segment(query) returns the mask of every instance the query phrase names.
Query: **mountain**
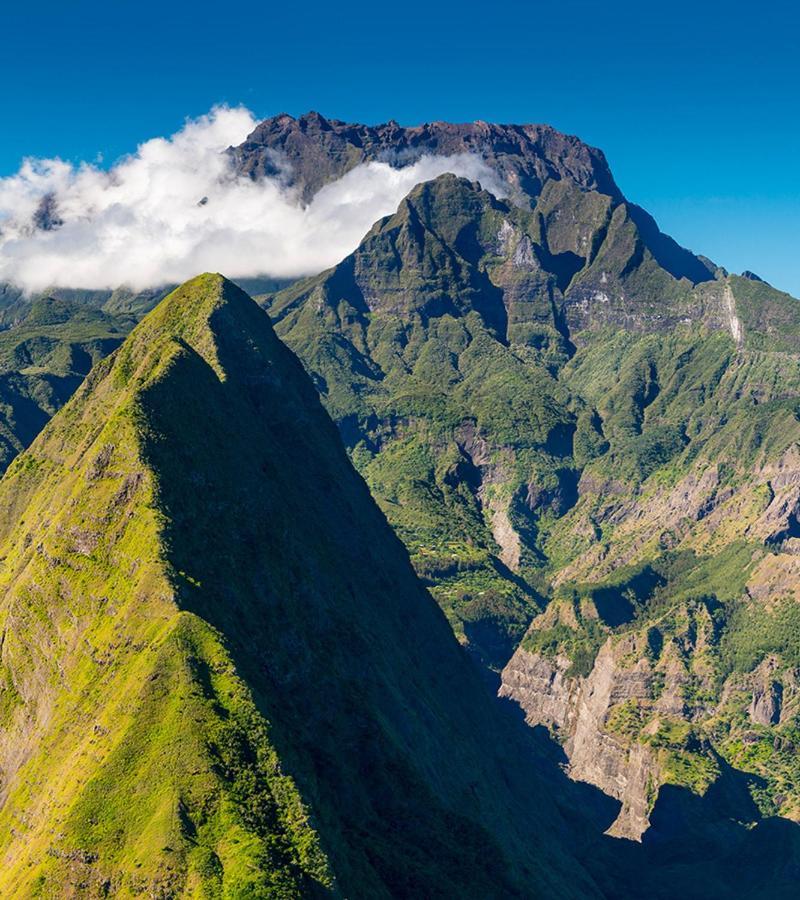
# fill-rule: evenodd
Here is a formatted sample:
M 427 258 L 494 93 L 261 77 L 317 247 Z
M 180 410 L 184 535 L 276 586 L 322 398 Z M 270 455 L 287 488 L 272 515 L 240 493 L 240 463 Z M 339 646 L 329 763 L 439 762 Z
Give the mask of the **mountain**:
M 583 855 L 598 885 L 613 897 L 620 885 L 605 885 L 608 870 L 624 871 L 654 894 L 717 884 L 754 895 L 778 896 L 761 865 L 795 878 L 794 825 L 800 818 L 796 748 L 800 739 L 798 624 L 800 321 L 798 301 L 747 272 L 737 277 L 677 245 L 618 190 L 602 153 L 544 126 L 435 123 L 417 128 L 351 125 L 313 115 L 268 119 L 239 147 L 228 151 L 241 174 L 278 176 L 308 201 L 317 189 L 362 162 L 380 159 L 400 167 L 426 154 L 477 153 L 506 182 L 506 198 L 449 175 L 419 186 L 336 267 L 280 290 L 265 284 L 258 290 L 281 338 L 298 354 L 376 501 L 407 548 L 416 569 L 490 685 L 539 732 L 543 725 L 559 743 L 570 776 L 599 787 L 621 804 L 610 833 L 641 842 L 642 855 L 604 865 L 605 849 Z M 7 289 L 0 317 L 12 341 L 33 301 Z M 7 459 L 28 443 L 60 398 L 22 429 L 10 413 Z M 115 309 L 86 296 L 106 314 L 139 316 L 148 306 L 130 297 Z M 320 490 L 299 473 L 313 496 L 304 506 L 317 511 Z M 583 803 L 556 781 L 568 807 Z M 530 767 L 509 755 L 518 778 Z
M 365 159 L 381 158 L 396 137 L 399 165 L 421 153 L 473 149 L 509 181 L 508 200 L 449 175 L 419 187 L 338 266 L 267 298 L 277 332 L 302 359 L 365 479 L 463 643 L 488 670 L 502 674 L 501 694 L 519 703 L 531 725 L 546 725 L 563 744 L 573 776 L 601 787 L 624 804 L 612 833 L 642 839 L 661 793 L 677 785 L 705 798 L 725 773 L 738 773 L 745 788 L 732 819 L 800 818 L 795 749 L 798 743 L 797 649 L 800 407 L 800 304 L 752 275 L 734 276 L 678 246 L 615 188 L 600 154 L 561 135 L 543 147 L 536 127 L 430 126 L 418 128 L 347 126 L 312 116 L 268 120 L 234 154 L 243 171 L 257 175 L 267 159 L 305 192 Z
M 9 284 L 0 284 L 0 473 L 4 472 L 15 456 L 30 444 L 49 419 L 72 395 L 94 364 L 114 350 L 139 320 L 173 289 L 175 285 L 135 291 L 122 287 L 115 290 L 84 290 L 53 287 L 41 295 L 31 294 Z M 284 279 L 240 279 L 246 289 L 258 293 L 273 291 L 287 283 Z
M 550 180 L 569 180 L 584 189 L 621 197 L 602 152 L 546 125 L 500 125 L 483 122 L 464 124 L 437 122 L 409 128 L 390 122 L 384 125 L 368 126 L 327 119 L 314 111 L 298 118 L 283 114 L 261 122 L 244 143 L 230 150 L 238 172 L 256 179 L 266 176 L 281 176 L 308 200 L 324 185 L 338 178 L 361 163 L 379 161 L 400 165 L 409 164 L 425 154 L 448 155 L 477 152 L 507 181 L 515 196 L 524 204 Z
M 546 224 L 547 195 L 529 212 L 450 175 L 415 188 L 395 215 L 377 224 L 354 253 L 333 270 L 289 288 L 272 299 L 269 308 L 280 334 L 307 364 L 362 471 L 415 558 L 418 571 L 433 582 L 457 629 L 490 665 L 501 666 L 542 601 L 539 571 L 547 558 L 540 544 L 542 513 L 558 518 L 575 502 L 582 465 L 603 449 L 606 441 L 597 409 L 572 394 L 559 375 L 574 355 L 577 334 L 613 328 L 662 331 L 691 319 L 715 332 L 729 328 L 724 284 L 676 280 L 646 252 L 634 270 L 630 258 L 638 252 L 630 221 L 604 234 L 592 263 L 566 277 L 563 258 L 571 253 L 555 243 Z M 599 279 L 608 292 L 586 300 L 592 279 Z M 651 291 L 672 297 L 671 308 L 654 300 Z
M 126 316 L 107 314 L 98 309 L 48 296 L 34 299 L 21 298 L 16 292 L 6 291 L 0 299 L 0 316 L 5 326 L 0 332 L 0 472 L 4 470 L 17 453 L 28 446 L 54 412 L 62 406 L 80 384 L 94 363 L 116 348 L 133 325 L 133 320 Z
M 102 363 L 0 480 L 0 855 L 2 896 L 412 897 L 602 896 L 571 848 L 579 836 L 564 820 L 575 803 L 543 778 L 549 762 L 497 707 L 436 606 L 414 575 L 407 556 L 354 470 L 301 365 L 277 339 L 263 310 L 222 276 L 202 275 L 168 295 Z

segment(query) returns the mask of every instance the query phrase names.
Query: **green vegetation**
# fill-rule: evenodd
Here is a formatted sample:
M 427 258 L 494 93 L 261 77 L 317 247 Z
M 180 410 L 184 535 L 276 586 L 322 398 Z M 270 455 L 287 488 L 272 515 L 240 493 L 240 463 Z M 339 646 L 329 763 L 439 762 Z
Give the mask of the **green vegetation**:
M 136 295 L 126 291 L 106 292 L 56 291 L 56 296 L 26 297 L 18 292 L 0 290 L 0 472 L 4 471 L 15 456 L 29 445 L 48 420 L 69 398 L 94 365 L 119 345 L 138 319 L 164 293 L 152 292 Z
M 153 891 L 168 895 L 184 889 L 215 896 L 299 896 L 305 884 L 333 885 L 329 866 L 293 781 L 282 774 L 267 728 L 219 635 L 194 615 L 175 607 L 152 473 L 141 457 L 148 429 L 139 402 L 144 383 L 170 364 L 169 335 L 148 342 L 149 321 L 139 329 L 145 333 L 115 360 L 122 370 L 138 355 L 137 383 L 121 390 L 116 366 L 97 366 L 83 391 L 56 417 L 27 455 L 16 458 L 4 481 L 4 597 L 0 613 L 9 638 L 5 645 L 3 677 L 16 700 L 1 707 L 7 748 L 17 748 L 9 759 L 29 757 L 21 770 L 5 762 L 9 795 L 0 814 L 6 822 L 25 818 L 25 830 L 5 829 L 6 842 L 21 841 L 2 877 L 3 893 L 46 897 L 82 884 L 92 896 Z M 218 283 L 207 281 L 205 290 L 219 297 Z M 190 296 L 203 301 L 201 279 Z M 150 365 L 141 365 L 143 346 L 150 351 Z M 49 708 L 47 729 L 36 721 Z
M 459 639 L 482 664 L 499 673 L 519 643 L 532 653 L 569 658 L 569 677 L 587 677 L 604 642 L 626 642 L 625 666 L 647 662 L 653 697 L 613 708 L 605 727 L 624 742 L 646 741 L 659 752 L 664 780 L 703 794 L 718 770 L 714 754 L 768 783 L 753 790 L 760 805 L 796 814 L 799 794 L 789 756 L 769 741 L 797 724 L 793 707 L 779 724 L 757 727 L 747 712 L 754 686 L 731 690 L 769 658 L 775 660 L 777 683 L 789 685 L 800 658 L 794 542 L 800 537 L 792 479 L 800 438 L 799 302 L 759 281 L 726 275 L 661 236 L 640 210 L 565 178 L 537 180 L 523 209 L 447 175 L 415 188 L 395 214 L 375 224 L 358 249 L 334 269 L 289 286 L 262 284 L 257 288 L 280 336 L 301 359 L 364 480 Z M 249 421 L 250 409 L 218 384 L 235 368 L 187 306 L 216 310 L 217 285 L 199 280 L 191 288 L 191 303 L 169 303 L 148 317 L 108 370 L 97 364 L 90 379 L 132 396 L 129 477 L 153 471 L 153 514 L 163 532 L 161 553 L 173 570 L 166 591 L 179 596 L 243 596 L 253 589 L 227 561 L 207 568 L 197 563 L 217 541 L 217 531 L 193 533 L 192 522 L 212 502 L 223 527 L 247 549 L 272 535 L 241 529 L 240 516 L 260 513 L 239 487 L 239 470 L 266 471 L 313 511 L 330 510 L 330 491 L 303 472 L 295 476 L 250 446 L 275 437 L 246 429 L 228 438 L 238 455 L 225 471 L 217 462 L 231 420 Z M 0 302 L 0 468 L 26 446 L 94 364 L 115 347 L 157 296 L 57 292 L 34 303 L 6 289 Z M 24 514 L 35 486 L 57 481 L 59 468 L 34 450 L 10 467 L 8 527 Z M 187 400 L 199 387 L 227 412 L 208 423 L 183 457 L 159 454 L 209 418 L 206 407 Z M 121 441 L 113 434 L 100 446 L 88 430 L 79 437 L 97 450 L 90 472 L 114 471 Z M 101 501 L 77 522 L 75 544 L 94 555 Z M 9 673 L 3 674 L 0 716 L 14 722 L 24 702 Z M 119 586 L 118 557 L 108 557 L 101 581 L 81 580 L 100 598 Z M 164 333 L 187 343 L 145 363 L 145 337 Z M 299 550 L 279 588 L 291 597 L 305 563 Z M 284 494 L 255 495 L 287 529 Z M 651 707 L 666 691 L 676 713 L 655 726 Z M 79 591 L 40 572 L 37 581 L 59 598 Z M 83 550 L 61 550 L 52 557 L 80 571 Z M 328 550 L 358 568 L 364 560 L 349 544 Z M 274 431 L 281 416 L 264 402 L 258 413 Z M 230 623 L 216 620 L 209 606 L 199 617 L 229 635 Z M 371 851 L 392 869 L 384 851 L 380 832 Z M 240 329 L 261 327 L 247 311 Z M 314 650 L 327 658 L 336 649 L 327 644 Z M 319 453 L 334 436 L 317 435 Z M 331 529 L 351 527 L 344 513 Z M 262 713 L 271 697 L 253 700 Z
M 720 769 L 714 758 L 703 753 L 671 750 L 666 752 L 660 760 L 663 783 L 685 787 L 697 794 L 702 796 L 720 775 Z
M 775 652 L 779 653 L 783 662 L 789 667 L 800 667 L 800 606 L 794 596 L 779 597 L 768 609 L 758 603 L 742 601 L 734 605 L 727 622 L 720 649 L 721 661 L 725 672 L 749 672 L 769 654 Z
M 800 778 L 800 758 L 797 749 L 800 744 L 800 729 L 795 721 L 778 727 L 755 726 L 750 722 L 743 721 L 738 711 L 729 707 L 715 722 L 721 755 L 732 766 L 755 777 L 750 789 L 762 815 L 767 816 L 782 815 L 797 821 L 800 811 L 796 787 Z
M 782 545 L 793 537 L 790 524 L 768 526 L 766 514 L 775 493 L 772 466 L 789 466 L 800 437 L 800 371 L 793 361 L 798 302 L 763 283 L 718 273 L 654 233 L 631 209 L 564 183 L 547 182 L 531 212 L 503 203 L 449 175 L 415 189 L 395 214 L 376 225 L 355 253 L 336 268 L 278 293 L 267 302 L 278 332 L 309 369 L 359 469 L 460 638 L 484 664 L 498 671 L 519 641 L 530 652 L 569 658 L 569 676 L 587 676 L 604 641 L 631 638 L 630 664 L 643 657 L 650 663 L 654 702 L 666 688 L 668 664 L 682 668 L 680 699 L 688 716 L 707 723 L 731 674 L 749 672 L 772 652 L 788 667 L 798 665 L 796 591 L 791 573 L 781 582 L 786 599 L 747 600 L 747 590 L 767 578 L 771 551 L 790 573 Z M 662 747 L 668 781 L 703 792 L 717 768 L 706 751 L 690 746 Z M 628 709 L 612 716 L 610 727 L 630 740 L 647 722 Z M 577 222 L 592 239 L 592 257 L 583 258 Z M 732 337 L 734 312 L 744 335 L 738 343 Z
M 522 647 L 531 653 L 536 653 L 551 657 L 562 654 L 572 661 L 566 675 L 573 677 L 586 677 L 592 671 L 597 653 L 608 633 L 597 621 L 577 618 L 576 627 L 559 622 L 551 627 L 531 628 L 522 640 Z
M 518 771 L 505 755 L 516 740 L 436 607 L 414 576 L 405 552 L 351 467 L 309 379 L 275 335 L 263 310 L 221 276 L 205 275 L 176 290 L 138 325 L 116 353 L 96 365 L 82 386 L 0 481 L 1 596 L 0 757 L 6 797 L 0 810 L 1 894 L 9 896 L 313 897 L 318 896 L 511 896 L 530 891 L 584 897 L 593 889 L 561 841 L 541 827 L 541 820 L 562 821 L 538 775 Z
M 610 710 L 605 723 L 605 729 L 609 732 L 621 737 L 628 742 L 632 742 L 638 739 L 642 729 L 647 721 L 649 711 L 644 707 L 634 697 L 615 706 Z

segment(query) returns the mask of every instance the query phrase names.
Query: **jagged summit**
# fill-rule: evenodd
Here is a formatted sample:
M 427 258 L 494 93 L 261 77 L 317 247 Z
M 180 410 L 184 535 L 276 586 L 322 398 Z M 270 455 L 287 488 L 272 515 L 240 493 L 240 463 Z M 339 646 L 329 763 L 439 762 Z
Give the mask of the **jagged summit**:
M 630 205 L 561 180 L 547 183 L 530 211 L 496 197 L 463 179 L 445 175 L 418 187 L 338 267 L 285 289 L 268 300 L 278 333 L 304 360 L 364 476 L 465 645 L 490 669 L 502 669 L 503 694 L 519 702 L 529 722 L 548 726 L 562 739 L 574 776 L 593 783 L 624 803 L 613 833 L 648 841 L 648 829 L 670 818 L 657 801 L 658 787 L 680 784 L 701 795 L 748 784 L 735 805 L 708 803 L 721 833 L 730 821 L 754 821 L 752 791 L 761 814 L 797 819 L 795 735 L 797 707 L 798 485 L 797 470 L 800 302 L 758 280 L 727 273 L 677 247 Z M 725 839 L 706 855 L 721 860 L 735 844 Z M 694 841 L 685 834 L 679 853 L 691 857 Z
M 526 204 L 537 195 L 547 181 L 568 179 L 586 190 L 595 190 L 617 198 L 621 196 L 602 152 L 547 125 L 506 125 L 483 122 L 457 124 L 440 121 L 405 128 L 393 121 L 375 126 L 348 123 L 310 112 L 297 118 L 282 114 L 260 123 L 246 141 L 232 151 L 238 170 L 253 177 L 285 173 L 285 163 L 291 167 L 290 181 L 300 186 L 307 201 L 324 184 L 339 177 L 359 163 L 385 159 L 399 166 L 412 162 L 424 154 L 451 155 L 461 153 L 477 153 L 508 183 L 515 201 Z
M 746 270 L 741 273 L 741 277 L 748 280 L 758 282 L 763 282 L 764 280 L 760 276 L 750 270 Z
M 401 167 L 426 154 L 445 156 L 468 152 L 479 156 L 506 186 L 510 203 L 519 208 L 536 210 L 542 217 L 540 228 L 548 230 L 551 241 L 575 257 L 575 269 L 599 260 L 600 265 L 584 279 L 579 303 L 588 304 L 609 293 L 605 288 L 607 278 L 619 274 L 643 282 L 649 302 L 662 286 L 653 284 L 652 279 L 661 280 L 663 274 L 695 284 L 713 280 L 718 270 L 713 263 L 688 251 L 660 231 L 654 219 L 644 210 L 628 201 L 616 185 L 604 154 L 573 136 L 566 135 L 546 125 L 499 125 L 480 121 L 466 124 L 435 122 L 409 128 L 390 122 L 376 127 L 326 119 L 314 111 L 296 119 L 285 114 L 261 122 L 243 144 L 231 150 L 236 170 L 253 178 L 276 176 L 299 189 L 304 200 L 309 201 L 319 189 L 362 163 L 380 159 Z M 615 255 L 604 259 L 601 250 L 616 247 Z M 562 262 L 569 265 L 569 258 L 562 254 Z M 668 285 L 666 294 L 675 292 Z

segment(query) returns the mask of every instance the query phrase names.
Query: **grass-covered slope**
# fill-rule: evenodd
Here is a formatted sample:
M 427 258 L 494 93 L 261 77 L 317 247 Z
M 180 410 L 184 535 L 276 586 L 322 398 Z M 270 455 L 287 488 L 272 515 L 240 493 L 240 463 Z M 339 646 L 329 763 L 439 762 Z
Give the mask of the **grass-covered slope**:
M 626 760 L 658 760 L 625 804 L 645 826 L 661 784 L 678 782 L 703 793 L 724 762 L 745 771 L 761 813 L 800 818 L 800 791 L 796 789 L 798 540 L 800 536 L 798 302 L 752 276 L 732 276 L 676 245 L 619 193 L 600 153 L 554 131 L 536 126 L 353 126 L 312 116 L 269 119 L 232 155 L 242 171 L 255 177 L 280 171 L 305 197 L 361 162 L 389 158 L 400 164 L 426 153 L 478 152 L 508 186 L 509 201 L 449 175 L 414 189 L 395 214 L 375 224 L 358 249 L 333 269 L 263 298 L 270 284 L 257 286 L 279 333 L 302 359 L 362 475 L 463 644 L 497 674 L 522 642 L 521 654 L 560 671 L 575 702 L 613 662 L 615 686 L 591 727 L 629 771 L 643 773 Z M 6 460 L 28 442 L 57 402 L 43 397 L 31 428 L 10 403 Z M 83 299 L 110 315 L 139 315 L 151 301 L 122 292 Z M 0 289 L 0 324 L 21 328 L 22 299 Z M 526 705 L 529 720 L 552 725 L 553 714 Z M 24 367 L 25 389 L 40 376 L 15 361 L 13 386 Z M 617 696 L 626 679 L 638 679 L 635 696 Z
M 594 888 L 565 848 L 569 834 L 537 777 L 515 771 L 504 757 L 513 742 L 436 606 L 414 577 L 405 552 L 352 469 L 302 367 L 278 341 L 264 313 L 246 295 L 219 276 L 205 275 L 178 289 L 145 318 L 116 353 L 101 363 L 0 482 L 0 894 L 10 897 L 92 896 L 291 897 L 331 893 L 349 896 L 592 896 Z
M 739 345 L 723 334 L 699 335 L 678 332 L 640 337 L 607 333 L 588 338 L 560 376 L 598 410 L 608 450 L 582 468 L 575 505 L 550 525 L 541 545 L 550 563 L 554 599 L 546 614 L 537 618 L 506 678 L 508 694 L 524 697 L 512 684 L 525 652 L 560 663 L 574 697 L 588 689 L 612 656 L 616 688 L 597 718 L 598 740 L 611 739 L 626 760 L 645 754 L 652 769 L 648 806 L 651 810 L 659 785 L 678 783 L 704 795 L 727 764 L 744 773 L 759 815 L 800 819 L 795 746 L 798 725 L 796 632 L 798 617 L 797 516 L 800 500 L 798 403 L 800 399 L 797 358 L 781 348 L 762 350 L 764 335 L 745 332 Z M 562 739 L 571 740 L 571 727 L 561 723 Z M 785 297 L 787 316 L 798 301 Z M 627 696 L 620 685 L 638 683 Z M 761 288 L 774 302 L 778 292 Z M 742 281 L 731 278 L 734 295 Z M 635 831 L 648 823 L 639 817 Z
M 137 322 L 173 289 L 162 287 L 135 291 L 122 287 L 115 290 L 86 290 L 54 288 L 40 296 L 30 295 L 12 285 L 0 283 L 0 474 L 16 455 L 28 446 L 50 418 L 71 396 L 93 365 L 117 347 Z M 255 295 L 284 286 L 287 280 L 253 278 L 240 280 L 241 286 Z
M 658 767 L 647 801 L 644 781 L 639 800 L 652 804 L 659 783 L 679 780 L 693 787 L 707 783 L 695 773 L 710 771 L 704 747 L 767 783 L 750 782 L 763 814 L 799 815 L 791 752 L 796 743 L 794 617 L 798 593 L 800 364 L 795 349 L 799 302 L 759 281 L 717 272 L 663 238 L 640 210 L 567 182 L 547 182 L 528 212 L 449 175 L 414 189 L 395 215 L 377 223 L 356 251 L 335 269 L 276 294 L 268 307 L 279 333 L 303 360 L 350 448 L 351 455 L 463 642 L 491 667 L 500 669 L 535 618 L 524 645 L 531 653 L 566 659 L 570 678 L 588 678 L 600 648 L 610 640 L 628 668 L 645 667 L 652 678 L 637 713 L 643 741 L 628 739 L 627 710 L 608 709 L 610 733 L 627 753 L 673 722 L 683 729 L 674 750 L 685 755 L 686 774 L 671 764 Z M 775 694 L 770 723 L 759 710 Z

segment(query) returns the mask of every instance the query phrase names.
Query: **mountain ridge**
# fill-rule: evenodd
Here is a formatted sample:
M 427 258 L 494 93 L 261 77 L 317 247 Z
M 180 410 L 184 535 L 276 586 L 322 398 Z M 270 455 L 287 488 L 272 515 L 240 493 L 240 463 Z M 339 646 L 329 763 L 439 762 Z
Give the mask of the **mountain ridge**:
M 265 314 L 237 288 L 217 276 L 200 276 L 166 298 L 92 374 L 0 482 L 0 539 L 2 559 L 0 747 L 3 891 L 18 897 L 72 889 L 93 896 L 155 893 L 260 896 L 474 894 L 514 897 L 535 885 L 552 896 L 601 895 L 572 859 L 565 837 L 569 832 L 538 774 L 516 773 L 506 757 L 515 743 L 432 600 L 413 576 L 406 555 L 350 465 L 303 369 L 277 339 Z
M 794 819 L 793 770 L 794 653 L 790 626 L 797 589 L 793 525 L 798 493 L 792 458 L 799 387 L 794 376 L 800 309 L 797 301 L 760 281 L 728 274 L 696 259 L 707 275 L 696 281 L 661 265 L 658 241 L 642 235 L 627 208 L 557 181 L 545 186 L 530 213 L 447 174 L 413 190 L 394 216 L 377 223 L 356 252 L 328 273 L 298 283 L 266 301 L 279 333 L 305 362 L 364 476 L 462 640 L 488 668 L 500 670 L 528 621 L 532 626 L 503 673 L 505 695 L 521 703 L 531 725 L 548 724 L 574 754 L 572 772 L 624 800 L 617 833 L 640 838 L 648 826 L 655 784 L 686 783 L 702 794 L 721 769 L 713 754 L 744 770 L 764 816 L 777 809 Z M 610 687 L 605 703 L 575 731 L 580 699 L 597 678 Z M 783 691 L 781 721 L 765 726 L 750 714 Z M 766 686 L 746 668 L 762 665 L 777 675 Z M 630 657 L 643 669 L 634 688 L 625 669 Z M 773 762 L 759 763 L 748 741 Z M 546 693 L 555 682 L 564 685 L 560 697 Z M 671 590 L 677 606 L 664 619 Z M 582 239 L 593 249 L 579 256 Z M 759 794 L 761 777 L 771 786 Z
M 533 726 L 546 725 L 565 748 L 573 776 L 594 783 L 623 804 L 613 833 L 648 842 L 648 828 L 665 822 L 659 799 L 686 790 L 700 802 L 733 779 L 740 805 L 725 803 L 722 820 L 764 822 L 777 815 L 797 820 L 797 653 L 794 645 L 799 494 L 796 464 L 800 308 L 797 301 L 755 278 L 731 275 L 662 236 L 651 219 L 623 198 L 582 185 L 582 169 L 555 171 L 545 158 L 509 155 L 502 144 L 493 150 L 495 162 L 517 177 L 518 196 L 502 201 L 465 180 L 448 175 L 414 188 L 395 213 L 376 223 L 355 251 L 333 269 L 261 297 L 282 339 L 300 356 L 362 475 L 463 643 Z M 300 194 L 383 151 L 380 136 L 352 152 L 350 127 L 317 119 L 269 121 L 265 139 L 239 148 L 243 175 L 292 177 Z M 437 148 L 425 130 L 417 130 L 410 156 L 383 157 L 396 164 Z M 465 137 L 456 130 L 446 148 L 463 149 Z M 291 151 L 283 160 L 272 154 L 282 143 Z
M 327 119 L 313 111 L 297 118 L 282 114 L 261 122 L 242 144 L 230 150 L 236 170 L 253 178 L 279 174 L 296 184 L 307 201 L 324 183 L 342 175 L 356 164 L 372 161 L 387 161 L 406 165 L 428 151 L 442 156 L 473 151 L 484 156 L 509 183 L 518 202 L 537 192 L 548 178 L 568 176 L 586 189 L 597 189 L 616 197 L 621 196 L 602 152 L 547 125 L 501 125 L 479 121 L 460 124 L 438 121 L 412 127 L 403 127 L 392 121 L 381 125 L 369 126 Z M 294 167 L 294 171 L 286 171 L 285 162 Z

